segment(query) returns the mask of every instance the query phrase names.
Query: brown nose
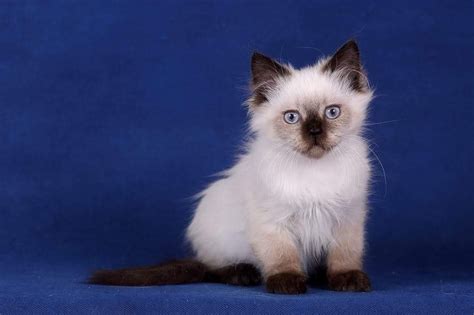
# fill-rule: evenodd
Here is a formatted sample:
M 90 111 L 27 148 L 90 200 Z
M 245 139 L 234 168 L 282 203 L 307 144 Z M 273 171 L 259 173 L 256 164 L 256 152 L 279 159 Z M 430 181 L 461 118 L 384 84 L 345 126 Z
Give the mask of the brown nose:
M 318 126 L 314 126 L 312 127 L 311 127 L 309 131 L 310 135 L 314 136 L 318 135 L 322 133 L 322 128 Z

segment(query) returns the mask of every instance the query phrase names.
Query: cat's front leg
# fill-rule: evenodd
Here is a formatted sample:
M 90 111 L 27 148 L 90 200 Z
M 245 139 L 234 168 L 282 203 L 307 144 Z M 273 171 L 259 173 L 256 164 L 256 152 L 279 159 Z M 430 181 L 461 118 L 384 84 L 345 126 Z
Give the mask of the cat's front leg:
M 364 249 L 364 234 L 365 212 L 361 212 L 358 216 L 354 216 L 349 222 L 343 222 L 336 228 L 333 241 L 328 248 L 327 265 L 327 271 L 328 285 L 331 290 L 340 291 L 345 291 L 366 292 L 371 290 L 371 284 L 368 275 L 362 271 L 362 260 Z
M 307 276 L 303 271 L 300 257 L 297 249 L 291 237 L 290 233 L 281 227 L 275 226 L 265 226 L 258 229 L 252 236 L 252 245 L 262 268 L 265 280 L 267 291 L 271 293 L 284 294 L 301 294 L 306 292 L 307 288 Z

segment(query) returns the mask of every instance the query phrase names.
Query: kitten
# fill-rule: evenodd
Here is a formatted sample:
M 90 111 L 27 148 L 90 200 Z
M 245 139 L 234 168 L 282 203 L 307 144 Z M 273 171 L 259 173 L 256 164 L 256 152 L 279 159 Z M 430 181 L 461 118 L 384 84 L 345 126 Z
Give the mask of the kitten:
M 314 273 L 318 265 L 324 264 L 328 288 L 337 291 L 370 291 L 369 277 L 362 270 L 362 258 L 364 251 L 364 227 L 367 209 L 367 199 L 370 170 L 367 144 L 361 135 L 368 105 L 373 94 L 369 87 L 360 61 L 359 50 L 355 41 L 351 40 L 345 44 L 331 57 L 320 60 L 314 65 L 299 69 L 278 62 L 259 53 L 254 53 L 251 62 L 251 96 L 247 103 L 250 115 L 251 138 L 246 151 L 232 168 L 200 194 L 200 200 L 186 235 L 195 253 L 195 259 L 174 261 L 151 267 L 96 272 L 90 279 L 91 283 L 123 285 L 152 285 L 203 282 L 216 282 L 239 285 L 255 285 L 264 280 L 268 292 L 287 294 L 305 293 L 309 276 Z

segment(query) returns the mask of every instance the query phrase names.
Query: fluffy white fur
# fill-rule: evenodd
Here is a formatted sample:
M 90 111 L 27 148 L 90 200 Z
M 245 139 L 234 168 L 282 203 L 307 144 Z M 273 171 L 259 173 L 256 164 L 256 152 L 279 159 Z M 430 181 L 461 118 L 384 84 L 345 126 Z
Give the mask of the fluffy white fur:
M 332 246 L 337 246 L 339 242 L 347 242 L 353 237 L 358 238 L 353 245 L 343 247 L 344 252 L 354 250 L 357 257 L 363 250 L 363 227 L 367 208 L 366 203 L 370 173 L 367 143 L 360 134 L 366 115 L 367 107 L 372 97 L 372 91 L 359 92 L 352 90 L 349 83 L 340 72 L 327 73 L 322 70 L 325 59 L 314 65 L 298 70 L 288 66 L 291 72 L 290 76 L 280 78 L 277 86 L 269 93 L 267 102 L 251 110 L 250 127 L 252 136 L 245 152 L 233 167 L 224 173 L 222 178 L 213 183 L 202 193 L 193 219 L 187 230 L 187 238 L 195 251 L 197 259 L 212 267 L 221 267 L 241 262 L 251 263 L 259 266 L 265 276 L 276 271 L 278 263 L 272 260 L 279 259 L 286 254 L 278 248 L 285 249 L 286 243 L 296 248 L 301 271 L 306 272 Z M 278 137 L 273 122 L 283 111 L 296 108 L 302 113 L 309 110 L 308 106 L 324 106 L 330 104 L 344 104 L 344 110 L 350 110 L 350 123 L 344 128 L 338 145 L 320 158 L 308 157 L 294 150 Z M 347 228 L 349 234 L 340 238 L 338 232 Z

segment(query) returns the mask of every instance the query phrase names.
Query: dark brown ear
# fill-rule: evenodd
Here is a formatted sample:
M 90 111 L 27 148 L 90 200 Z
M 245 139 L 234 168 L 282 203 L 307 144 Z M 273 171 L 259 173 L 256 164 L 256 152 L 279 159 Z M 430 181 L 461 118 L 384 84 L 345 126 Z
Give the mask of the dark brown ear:
M 266 56 L 257 52 L 254 52 L 251 61 L 251 69 L 252 75 L 251 86 L 253 95 L 252 98 L 252 105 L 257 106 L 268 100 L 267 95 L 268 91 L 276 87 L 278 77 L 290 76 L 290 72 L 289 68 Z
M 354 40 L 350 40 L 343 45 L 336 52 L 328 61 L 322 70 L 333 72 L 337 71 L 341 71 L 343 76 L 349 79 L 352 89 L 356 91 L 362 92 L 367 90 L 367 84 L 363 68 L 361 64 L 360 57 L 359 49 L 357 44 Z

